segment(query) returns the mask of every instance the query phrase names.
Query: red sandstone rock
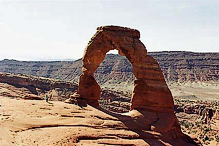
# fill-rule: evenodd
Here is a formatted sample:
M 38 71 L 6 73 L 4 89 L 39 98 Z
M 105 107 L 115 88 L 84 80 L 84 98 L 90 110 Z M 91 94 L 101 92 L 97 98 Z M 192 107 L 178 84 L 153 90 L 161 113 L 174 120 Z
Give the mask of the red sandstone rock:
M 8 83 L 8 84 L 20 87 L 37 88 L 44 90 L 50 90 L 56 88 L 66 88 L 74 90 L 77 88 L 77 85 L 71 82 L 67 82 L 59 81 L 53 79 L 40 77 L 28 76 L 22 75 L 18 75 L 7 73 L 1 73 L 0 71 L 0 83 Z
M 139 39 L 141 34 L 136 30 L 123 27 L 113 26 L 105 26 L 101 27 L 98 27 L 95 35 L 91 39 L 86 48 L 84 53 L 83 60 L 82 74 L 80 77 L 78 92 L 80 98 L 77 98 L 78 101 L 82 101 L 88 103 L 92 105 L 98 106 L 98 101 L 100 98 L 100 87 L 96 81 L 94 77 L 94 73 L 104 59 L 107 52 L 114 49 L 118 50 L 120 54 L 126 56 L 128 60 L 129 60 L 133 67 L 133 73 L 136 78 L 134 84 L 134 89 L 131 102 L 132 103 L 130 112 L 123 115 L 127 116 L 122 117 L 126 126 L 130 127 L 134 130 L 147 130 L 156 132 L 160 132 L 165 139 L 173 139 L 180 138 L 189 139 L 182 133 L 177 119 L 174 113 L 173 106 L 173 98 L 171 93 L 165 81 L 161 70 L 156 60 L 152 56 L 147 55 L 147 51 L 143 43 Z
M 139 109 L 137 108 L 145 109 L 149 109 L 155 111 L 164 111 L 173 112 L 173 99 L 170 91 L 166 84 L 161 70 L 156 60 L 152 57 L 147 55 L 147 51 L 143 43 L 139 39 L 141 34 L 136 30 L 123 27 L 113 26 L 104 26 L 98 27 L 96 33 L 86 47 L 83 59 L 82 75 L 80 76 L 79 87 L 79 93 L 82 99 L 87 99 L 92 100 L 97 102 L 100 98 L 100 87 L 95 80 L 93 75 L 95 71 L 103 60 L 107 52 L 114 49 L 118 49 L 119 53 L 126 56 L 133 66 L 133 72 L 136 78 L 134 88 L 132 99 L 132 104 L 131 109 Z
M 75 84 L 71 82 L 58 81 L 56 80 L 47 78 L 30 76 L 22 75 L 18 75 L 7 73 L 1 73 L 0 71 L 0 96 L 3 96 L 15 98 L 29 99 L 34 100 L 40 100 L 44 99 L 45 95 L 49 93 L 49 97 L 51 96 L 50 100 L 57 100 L 62 101 L 69 97 L 72 93 L 78 86 Z

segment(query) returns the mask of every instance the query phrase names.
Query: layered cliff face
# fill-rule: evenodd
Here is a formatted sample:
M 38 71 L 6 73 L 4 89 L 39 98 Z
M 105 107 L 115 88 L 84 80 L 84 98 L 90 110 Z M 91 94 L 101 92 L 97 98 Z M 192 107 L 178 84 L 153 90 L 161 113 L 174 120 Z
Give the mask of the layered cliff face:
M 197 53 L 193 52 L 171 51 L 169 52 L 150 52 L 147 54 L 154 57 L 158 62 L 164 74 L 164 76 L 167 82 L 175 82 L 198 81 L 218 81 L 219 77 L 219 53 Z M 78 82 L 79 76 L 81 74 L 82 60 L 81 59 L 74 61 L 51 61 L 53 62 L 45 61 L 26 61 L 6 60 L 0 61 L 0 72 L 6 72 L 39 76 L 54 78 L 63 80 L 74 81 Z M 127 57 L 112 54 L 108 54 L 100 65 L 95 73 L 95 77 L 99 84 L 103 85 L 107 82 L 107 84 L 114 83 L 128 83 L 133 82 L 134 78 L 133 71 L 132 67 L 130 63 L 126 58 Z
M 5 83 L 20 87 L 32 87 L 39 88 L 43 90 L 50 90 L 56 88 L 63 88 L 75 90 L 74 89 L 78 87 L 77 86 L 75 83 L 59 81 L 54 80 L 54 79 L 39 77 L 30 76 L 18 75 L 7 73 L 1 73 L 0 71 L 0 81 L 1 83 Z
M 23 61 L 9 60 L 5 59 L 5 60 L 0 61 L 0 72 L 12 73 L 19 74 L 30 75 L 34 76 L 50 78 L 63 80 L 67 81 L 78 81 L 78 76 L 79 76 L 81 72 L 81 68 L 82 64 L 81 65 L 81 60 L 75 61 Z
M 38 99 L 36 100 L 44 99 L 45 95 L 51 96 L 50 100 L 56 100 L 63 101 L 67 98 L 70 97 L 70 94 L 73 94 L 74 90 L 76 90 L 78 86 L 75 83 L 69 82 L 58 81 L 53 79 L 48 78 L 38 77 L 23 75 L 19 75 L 7 73 L 1 73 L 0 71 L 0 96 L 4 96 L 13 98 L 30 99 Z
M 173 81 L 181 82 L 190 81 L 218 81 L 219 77 L 219 53 L 203 53 L 185 52 L 181 52 L 175 51 L 177 52 L 161 52 L 153 53 L 152 51 L 151 55 L 155 57 L 158 61 L 164 73 L 165 78 L 168 82 Z

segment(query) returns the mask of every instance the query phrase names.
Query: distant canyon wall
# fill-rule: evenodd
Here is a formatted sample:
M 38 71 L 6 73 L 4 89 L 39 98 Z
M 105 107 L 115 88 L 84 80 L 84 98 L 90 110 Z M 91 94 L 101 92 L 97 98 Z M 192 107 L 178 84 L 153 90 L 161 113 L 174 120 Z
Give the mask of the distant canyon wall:
M 177 51 L 169 51 L 167 52 L 149 52 L 148 54 L 154 57 L 158 62 L 162 70 L 163 70 L 164 76 L 167 82 L 185 82 L 192 81 L 190 82 L 199 81 L 219 81 L 219 53 L 200 53 Z M 5 60 L 0 61 L 0 72 L 6 72 L 10 73 L 31 75 L 36 76 L 40 76 L 68 81 L 78 82 L 79 76 L 81 73 L 82 61 L 81 59 L 74 61 L 23 61 L 9 60 L 5 59 Z M 131 65 L 129 61 L 123 56 L 112 54 L 107 54 L 104 60 L 99 67 L 95 73 L 95 77 L 100 85 L 104 85 L 106 86 L 116 84 L 132 84 L 134 79 L 133 70 Z

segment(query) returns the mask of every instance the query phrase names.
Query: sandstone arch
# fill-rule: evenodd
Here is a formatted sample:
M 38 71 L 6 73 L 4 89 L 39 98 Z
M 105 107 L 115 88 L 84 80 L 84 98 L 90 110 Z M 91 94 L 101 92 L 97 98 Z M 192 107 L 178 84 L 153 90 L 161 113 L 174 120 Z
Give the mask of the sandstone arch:
M 96 81 L 93 74 L 103 60 L 107 52 L 114 49 L 118 50 L 120 55 L 125 55 L 128 60 L 129 60 L 133 67 L 133 73 L 136 78 L 134 84 L 134 88 L 132 96 L 132 104 L 131 109 L 147 109 L 155 111 L 160 111 L 173 112 L 173 98 L 169 89 L 165 81 L 161 70 L 156 60 L 152 56 L 147 55 L 147 51 L 143 43 L 139 40 L 140 34 L 138 30 L 123 27 L 113 26 L 105 26 L 101 27 L 98 27 L 95 35 L 91 39 L 86 48 L 84 53 L 83 60 L 82 74 L 80 77 L 78 92 L 80 96 L 80 98 L 86 100 L 87 103 L 98 106 L 98 101 L 100 98 L 100 87 Z

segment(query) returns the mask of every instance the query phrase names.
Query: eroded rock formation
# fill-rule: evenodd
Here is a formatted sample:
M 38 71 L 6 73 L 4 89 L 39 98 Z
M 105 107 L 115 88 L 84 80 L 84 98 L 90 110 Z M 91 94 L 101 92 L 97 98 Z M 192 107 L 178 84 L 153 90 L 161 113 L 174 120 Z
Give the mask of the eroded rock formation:
M 100 64 L 104 59 L 107 52 L 114 49 L 118 50 L 120 55 L 125 55 L 132 65 L 133 67 L 133 73 L 136 78 L 134 84 L 134 88 L 131 101 L 131 107 L 132 111 L 129 113 L 129 117 L 136 119 L 136 123 L 140 124 L 141 129 L 148 129 L 153 131 L 164 132 L 170 131 L 174 133 L 175 137 L 180 137 L 182 134 L 176 117 L 173 110 L 173 98 L 169 89 L 165 81 L 161 70 L 156 60 L 152 56 L 147 55 L 147 51 L 143 43 L 139 40 L 140 34 L 138 30 L 123 27 L 111 26 L 106 26 L 102 27 L 98 27 L 96 34 L 92 38 L 88 44 L 86 48 L 84 53 L 83 60 L 82 75 L 80 77 L 78 93 L 80 94 L 79 100 L 84 99 L 88 103 L 92 105 L 99 106 L 98 100 L 100 99 L 100 87 L 96 81 L 94 77 L 94 73 Z M 147 118 L 148 115 L 151 118 Z
M 97 105 L 100 98 L 100 87 L 97 83 L 94 77 L 94 73 L 100 64 L 104 59 L 107 52 L 114 49 L 118 50 L 120 55 L 125 55 L 131 63 L 133 67 L 133 73 L 136 77 L 134 85 L 134 89 L 132 97 L 132 109 L 149 109 L 155 111 L 160 111 L 165 110 L 173 113 L 173 99 L 170 91 L 167 86 L 165 81 L 161 70 L 156 60 L 152 56 L 147 55 L 147 51 L 143 43 L 139 40 L 140 34 L 138 30 L 121 27 L 113 26 L 105 26 L 103 27 L 98 27 L 96 34 L 92 38 L 86 48 L 84 53 L 83 60 L 82 75 L 80 76 L 79 87 L 79 93 L 82 99 L 90 100 L 88 101 Z
M 77 88 L 77 85 L 71 82 L 58 81 L 53 79 L 48 78 L 38 77 L 23 75 L 12 74 L 8 73 L 4 73 L 0 72 L 0 83 L 8 83 L 8 84 L 20 87 L 38 88 L 44 90 L 50 90 L 56 88 L 65 88 L 69 89 L 74 90 Z
M 38 77 L 23 75 L 19 75 L 7 73 L 1 73 L 0 71 L 0 96 L 4 96 L 13 98 L 32 99 L 43 99 L 47 93 L 51 92 L 50 94 L 54 95 L 52 100 L 58 100 L 62 101 L 69 97 L 78 86 L 74 83 L 72 82 L 68 82 L 60 81 L 48 78 Z
M 160 139 L 167 140 L 179 138 L 184 140 L 189 143 L 191 138 L 189 138 L 181 132 L 180 126 L 178 121 L 174 113 L 173 106 L 173 98 L 171 93 L 165 81 L 161 70 L 156 60 L 152 56 L 147 55 L 147 51 L 143 43 L 139 40 L 140 34 L 138 30 L 115 26 L 105 26 L 101 27 L 98 27 L 96 34 L 92 38 L 88 44 L 86 48 L 84 53 L 83 60 L 82 73 L 80 77 L 78 91 L 71 98 L 77 98 L 77 101 L 81 102 L 82 101 L 94 106 L 99 106 L 98 100 L 100 99 L 100 87 L 96 81 L 94 77 L 94 73 L 104 59 L 107 52 L 114 49 L 118 50 L 119 54 L 125 56 L 129 60 L 133 67 L 133 73 L 135 76 L 134 89 L 132 94 L 131 105 L 131 111 L 122 115 L 120 120 L 122 120 L 124 125 L 131 128 L 135 131 L 142 131 L 144 136 L 146 133 L 143 131 L 149 131 L 158 132 L 162 135 Z

